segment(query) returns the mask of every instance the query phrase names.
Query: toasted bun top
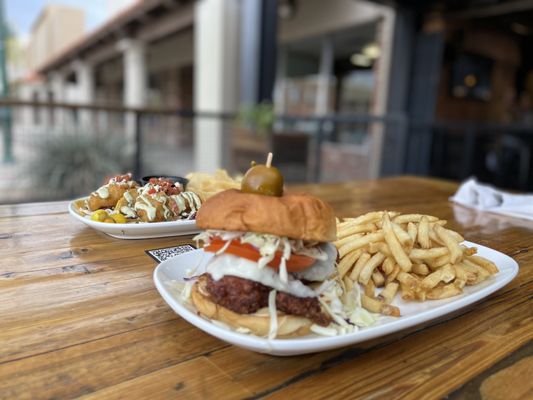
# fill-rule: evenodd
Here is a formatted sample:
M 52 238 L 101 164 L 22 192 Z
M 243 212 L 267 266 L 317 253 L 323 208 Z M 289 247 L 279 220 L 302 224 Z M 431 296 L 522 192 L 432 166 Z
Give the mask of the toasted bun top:
M 313 196 L 302 194 L 288 194 L 278 197 L 255 194 L 245 193 L 235 189 L 230 189 L 215 195 L 203 203 L 196 217 L 196 222 L 199 228 L 232 231 L 238 231 L 264 233 L 296 239 L 324 242 L 336 241 L 336 222 L 332 208 L 327 203 Z

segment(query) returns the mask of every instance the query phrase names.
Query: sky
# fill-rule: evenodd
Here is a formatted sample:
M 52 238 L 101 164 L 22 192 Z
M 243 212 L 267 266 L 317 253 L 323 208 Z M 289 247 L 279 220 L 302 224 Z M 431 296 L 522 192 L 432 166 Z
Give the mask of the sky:
M 134 2 L 136 0 L 58 0 L 54 1 L 46 0 L 4 0 L 6 12 L 6 19 L 9 25 L 20 38 L 24 41 L 28 36 L 31 31 L 31 27 L 34 22 L 45 5 L 51 3 L 64 4 L 84 9 L 86 18 L 86 32 L 92 30 L 101 24 L 115 13 L 124 7 Z

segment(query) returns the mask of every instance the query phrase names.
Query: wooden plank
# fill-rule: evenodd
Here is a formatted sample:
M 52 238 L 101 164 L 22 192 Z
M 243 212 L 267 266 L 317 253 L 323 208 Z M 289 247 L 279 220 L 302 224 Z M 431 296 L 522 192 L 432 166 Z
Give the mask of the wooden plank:
M 0 218 L 4 217 L 25 216 L 30 216 L 47 214 L 64 213 L 67 209 L 69 202 L 63 201 L 59 201 L 57 202 L 51 202 L 29 203 L 16 204 L 10 205 L 0 205 Z
M 116 385 L 84 397 L 84 399 L 122 399 L 127 393 L 137 398 L 163 399 L 174 398 L 199 399 L 219 398 L 230 399 L 240 399 L 249 397 L 250 393 L 234 382 L 220 369 L 211 364 L 204 356 L 184 363 L 163 369 L 154 373 L 145 375 L 139 378 Z
M 70 346 L 9 362 L 0 363 L 0 398 L 22 398 L 33 392 L 32 398 L 64 398 L 78 396 L 88 392 L 104 389 L 187 361 L 228 345 L 213 338 L 176 317 L 172 320 L 133 329 L 120 335 L 116 334 L 99 339 L 93 339 L 80 345 Z M 177 379 L 181 375 L 175 375 L 168 378 Z M 85 334 L 85 339 L 91 337 Z M 179 382 L 173 381 L 174 386 Z
M 509 369 L 513 371 L 515 366 L 525 358 L 533 359 L 533 342 L 529 342 L 488 369 L 484 371 L 473 379 L 469 381 L 453 392 L 448 395 L 448 398 L 454 400 L 473 398 L 479 397 L 480 391 L 480 387 L 486 380 L 504 370 L 510 371 Z M 533 381 L 529 380 L 527 381 L 517 376 L 513 373 L 504 375 L 511 375 L 506 378 L 509 384 L 524 388 L 525 385 L 533 385 Z M 512 394 L 513 390 L 506 389 L 507 393 Z M 527 397 L 519 393 L 523 399 Z
M 486 379 L 482 384 L 480 388 L 480 392 L 483 399 L 495 399 L 516 400 L 529 398 L 533 398 L 533 382 L 531 378 L 533 375 L 533 356 L 530 356 L 503 370 Z
M 533 338 L 531 327 L 533 320 L 530 304 L 523 300 L 518 304 L 504 301 L 500 303 L 501 307 L 491 307 L 491 303 L 485 304 L 484 310 L 477 319 L 475 311 L 430 329 L 426 329 L 403 340 L 361 355 L 355 352 L 354 357 L 340 364 L 324 370 L 320 369 L 287 387 L 282 384 L 279 390 L 272 388 L 258 395 L 268 394 L 270 398 L 292 398 L 297 395 L 303 398 L 310 396 L 322 397 L 335 396 L 339 397 L 400 398 L 410 399 L 431 398 L 440 398 L 467 380 L 489 367 L 497 360 Z M 533 284 L 529 284 L 529 289 L 533 291 Z

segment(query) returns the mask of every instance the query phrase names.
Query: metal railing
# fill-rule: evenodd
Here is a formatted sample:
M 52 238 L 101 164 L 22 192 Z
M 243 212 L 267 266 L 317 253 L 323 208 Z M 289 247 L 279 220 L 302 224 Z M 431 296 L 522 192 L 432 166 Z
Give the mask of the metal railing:
M 113 105 L 92 105 L 32 102 L 4 98 L 0 103 L 0 124 L 5 139 L 6 121 L 10 121 L 14 162 L 0 165 L 4 184 L 0 203 L 71 197 L 78 193 L 56 190 L 55 196 L 39 191 L 22 191 L 19 196 L 7 196 L 4 188 L 35 187 L 33 183 L 24 180 L 33 161 L 42 156 L 42 142 L 55 137 L 58 141 L 82 137 L 90 147 L 93 140 L 111 158 L 127 158 L 119 173 L 129 169 L 138 177 L 149 174 L 184 174 L 194 168 L 194 123 L 199 119 L 222 121 L 225 136 L 230 142 L 226 167 L 231 172 L 243 172 L 251 159 L 261 159 L 267 150 L 275 150 L 276 161 L 289 182 L 305 181 L 314 182 L 369 178 L 377 169 L 386 175 L 407 173 L 436 176 L 459 180 L 474 174 L 486 181 L 512 188 L 526 190 L 532 188 L 530 153 L 532 146 L 533 126 L 523 124 L 492 124 L 463 121 L 430 122 L 411 120 L 402 114 L 379 116 L 364 114 L 338 114 L 315 116 L 276 115 L 272 134 L 265 138 L 254 135 L 236 123 L 236 115 L 231 113 L 210 113 L 168 108 L 128 107 Z M 112 139 L 118 148 L 108 152 L 104 144 Z M 2 141 L 4 155 L 8 154 L 8 141 Z M 95 182 L 86 182 L 87 186 L 95 186 Z M 101 181 L 102 176 L 95 176 L 94 180 Z M 80 187 L 80 194 L 88 189 Z

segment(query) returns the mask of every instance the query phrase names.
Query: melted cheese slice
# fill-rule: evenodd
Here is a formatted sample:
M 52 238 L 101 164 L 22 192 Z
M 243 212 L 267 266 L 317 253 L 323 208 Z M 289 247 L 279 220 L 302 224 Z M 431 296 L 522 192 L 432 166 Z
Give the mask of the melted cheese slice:
M 325 244 L 325 250 L 328 255 L 328 260 L 318 260 L 310 267 L 301 273 L 295 274 L 289 273 L 288 278 L 286 282 L 281 278 L 277 270 L 267 267 L 263 268 L 259 268 L 257 263 L 231 254 L 221 254 L 213 257 L 206 270 L 211 275 L 213 279 L 218 280 L 225 276 L 234 276 L 254 281 L 262 284 L 276 290 L 291 294 L 297 297 L 316 297 L 317 293 L 311 288 L 303 284 L 300 279 L 312 281 L 322 281 L 334 273 L 334 264 L 336 257 L 336 250 L 333 245 Z

